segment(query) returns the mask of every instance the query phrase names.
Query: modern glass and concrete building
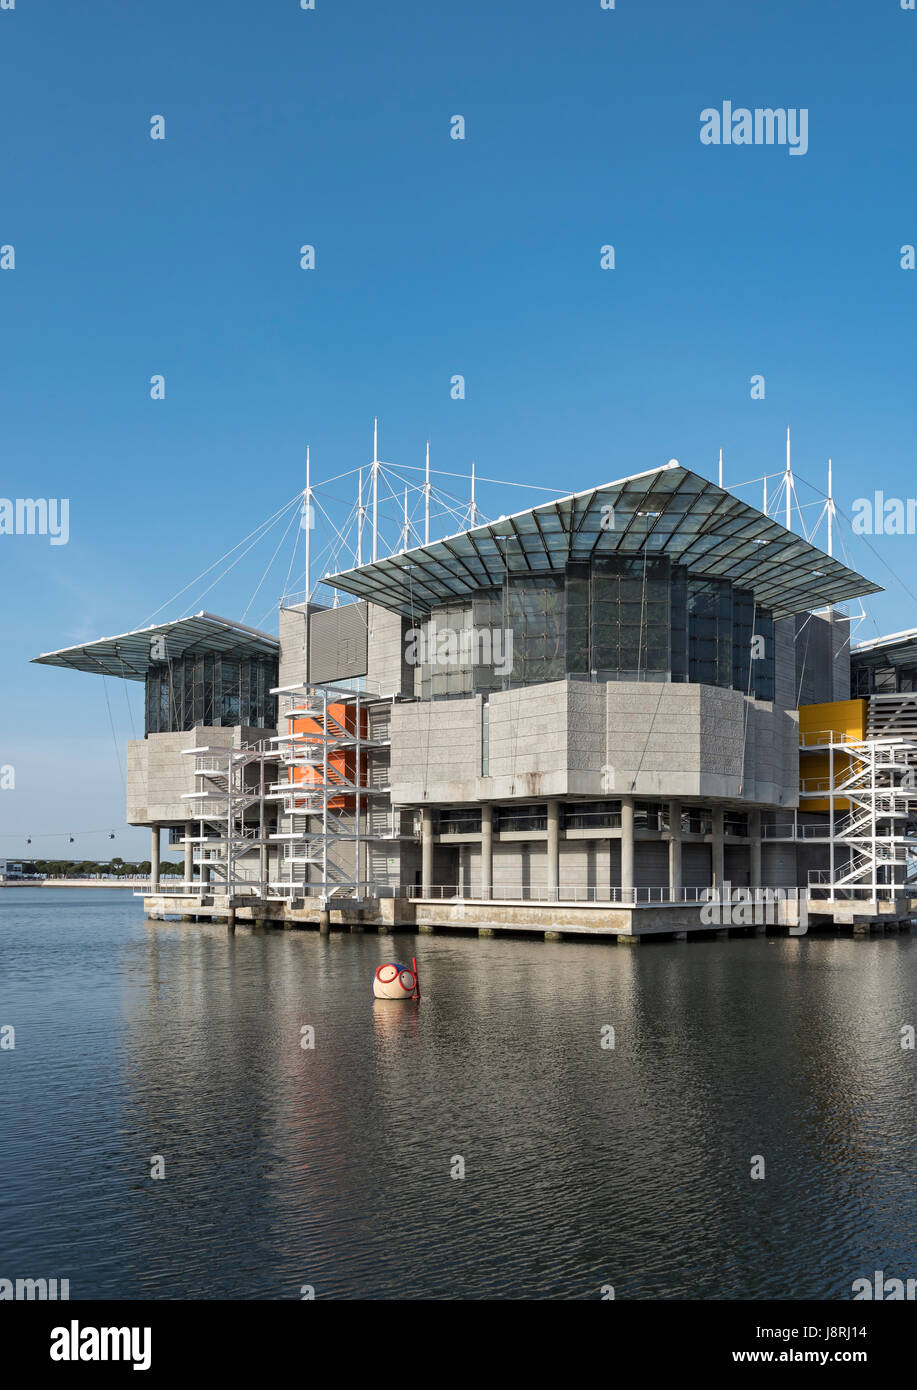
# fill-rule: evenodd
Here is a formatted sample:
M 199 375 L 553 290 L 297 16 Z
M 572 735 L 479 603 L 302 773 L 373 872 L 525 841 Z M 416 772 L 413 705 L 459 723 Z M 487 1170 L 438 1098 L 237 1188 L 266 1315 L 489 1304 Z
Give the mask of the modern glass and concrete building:
M 383 897 L 458 904 L 562 903 L 569 916 L 591 905 L 690 904 L 706 887 L 801 888 L 828 898 L 904 890 L 913 827 L 905 773 L 917 760 L 917 743 L 885 721 L 891 769 L 869 750 L 870 786 L 850 785 L 866 744 L 877 737 L 872 703 L 889 667 L 908 692 L 917 644 L 913 632 L 851 650 L 849 619 L 838 606 L 879 587 L 721 487 L 673 463 L 322 578 L 344 600 L 338 608 L 302 604 L 280 610 L 279 639 L 208 614 L 41 656 L 37 660 L 146 682 L 146 735 L 128 748 L 128 820 L 154 829 L 154 863 L 163 827 L 185 844 L 187 896 L 257 897 L 258 902 L 363 904 Z M 871 802 L 868 865 L 856 839 L 864 794 Z

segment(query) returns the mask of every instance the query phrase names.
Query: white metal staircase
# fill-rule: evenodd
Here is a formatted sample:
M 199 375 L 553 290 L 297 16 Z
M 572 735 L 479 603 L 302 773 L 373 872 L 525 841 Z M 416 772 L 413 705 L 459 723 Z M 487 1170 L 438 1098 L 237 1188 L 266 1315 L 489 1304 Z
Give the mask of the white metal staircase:
M 830 869 L 816 872 L 813 880 L 829 886 L 831 898 L 836 890 L 853 889 L 879 896 L 899 890 L 909 881 L 917 850 L 917 695 L 870 697 L 866 739 L 851 739 L 831 730 L 822 735 L 808 735 L 802 748 L 810 751 L 815 748 L 828 754 L 829 776 L 801 781 L 801 806 L 808 799 L 828 800 Z

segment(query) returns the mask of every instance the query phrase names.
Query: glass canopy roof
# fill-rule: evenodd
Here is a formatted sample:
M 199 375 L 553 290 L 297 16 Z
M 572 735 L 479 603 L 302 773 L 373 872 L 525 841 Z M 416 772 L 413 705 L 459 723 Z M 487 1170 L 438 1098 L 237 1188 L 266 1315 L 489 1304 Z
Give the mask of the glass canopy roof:
M 231 657 L 278 657 L 279 639 L 255 629 L 203 611 L 197 615 L 147 627 L 114 637 L 101 639 L 43 654 L 32 660 L 38 663 L 143 681 L 150 666 L 177 659 L 186 651 L 198 653 L 212 652 Z M 154 641 L 163 639 L 162 655 L 154 653 Z
M 851 646 L 851 659 L 859 665 L 865 664 L 883 666 L 900 664 L 911 665 L 917 664 L 917 629 L 909 629 L 901 632 L 864 641 Z
M 753 591 L 759 607 L 768 609 L 778 618 L 882 590 L 876 585 L 722 488 L 673 462 L 662 468 L 612 482 L 341 573 L 324 577 L 323 583 L 409 616 L 426 612 L 435 604 L 470 596 L 474 590 L 499 585 L 505 575 L 563 572 L 566 562 L 618 555 L 666 557 L 696 574 L 726 578 Z

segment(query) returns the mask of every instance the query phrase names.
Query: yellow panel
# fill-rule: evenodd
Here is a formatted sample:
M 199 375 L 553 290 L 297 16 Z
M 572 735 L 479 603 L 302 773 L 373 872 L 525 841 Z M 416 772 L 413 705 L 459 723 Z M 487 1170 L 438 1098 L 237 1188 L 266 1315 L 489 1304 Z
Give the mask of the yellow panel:
M 823 731 L 830 731 L 841 738 L 864 739 L 866 735 L 867 703 L 865 699 L 850 700 L 800 706 L 799 712 L 801 744 L 806 733 L 812 734 Z
M 831 732 L 837 741 L 845 739 L 863 740 L 866 736 L 867 703 L 865 699 L 850 700 L 800 706 L 799 715 L 801 754 L 800 759 L 800 780 L 827 779 L 829 775 L 829 755 L 825 749 L 816 750 L 812 744 L 806 745 L 806 735 L 811 738 L 820 733 Z M 801 802 L 801 809 L 828 813 L 830 806 L 829 799 L 805 797 Z M 836 752 L 834 758 L 835 776 L 837 780 L 847 769 L 847 760 L 843 754 Z M 850 809 L 845 798 L 836 798 L 835 808 L 840 811 Z

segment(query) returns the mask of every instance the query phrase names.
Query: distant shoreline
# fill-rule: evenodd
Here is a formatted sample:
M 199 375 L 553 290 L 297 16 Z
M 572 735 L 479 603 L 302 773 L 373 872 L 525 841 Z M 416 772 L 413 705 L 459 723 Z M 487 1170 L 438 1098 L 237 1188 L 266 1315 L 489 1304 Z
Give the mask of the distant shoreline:
M 0 883 L 0 888 L 59 888 L 66 887 L 112 889 L 133 889 L 150 887 L 150 880 L 146 879 L 103 880 L 83 879 L 65 879 L 29 880 L 5 880 Z M 164 887 L 168 880 L 162 880 Z

